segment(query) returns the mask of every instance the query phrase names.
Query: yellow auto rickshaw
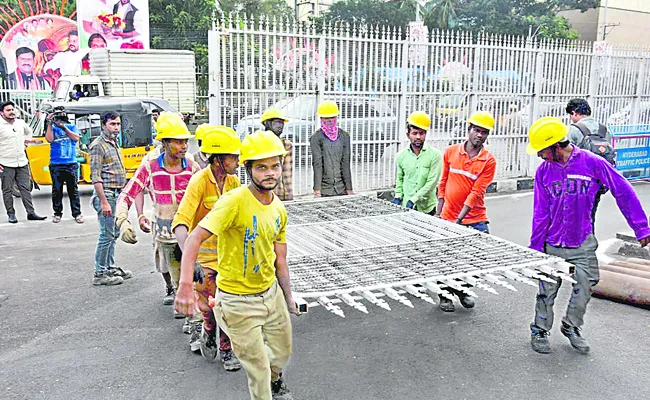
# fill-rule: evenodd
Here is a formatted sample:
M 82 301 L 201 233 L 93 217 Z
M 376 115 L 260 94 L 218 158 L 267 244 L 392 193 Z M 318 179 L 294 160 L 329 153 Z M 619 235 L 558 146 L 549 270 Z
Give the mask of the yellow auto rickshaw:
M 33 142 L 27 146 L 27 152 L 33 179 L 39 185 L 52 185 L 51 178 L 49 171 L 50 151 L 50 145 L 45 138 L 45 120 L 48 114 L 58 107 L 63 107 L 71 124 L 76 125 L 82 135 L 77 147 L 77 159 L 79 163 L 79 183 L 91 184 L 90 171 L 90 160 L 87 151 L 92 141 L 101 134 L 100 115 L 106 111 L 118 111 L 122 117 L 122 134 L 117 138 L 122 151 L 122 158 L 127 174 L 127 178 L 131 177 L 139 166 L 143 158 L 151 148 L 152 140 L 152 120 L 151 113 L 144 103 L 136 99 L 130 100 L 119 99 L 119 101 L 107 99 L 96 98 L 85 101 L 75 102 L 43 102 L 29 124 L 34 133 Z

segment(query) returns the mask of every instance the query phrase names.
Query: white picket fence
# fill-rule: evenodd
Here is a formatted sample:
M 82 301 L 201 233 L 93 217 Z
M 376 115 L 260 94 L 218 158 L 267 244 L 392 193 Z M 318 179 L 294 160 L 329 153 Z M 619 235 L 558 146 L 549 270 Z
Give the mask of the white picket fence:
M 324 99 L 333 99 L 341 107 L 340 126 L 351 134 L 353 145 L 353 174 L 355 190 L 370 190 L 393 186 L 395 178 L 395 153 L 406 144 L 405 123 L 407 115 L 414 110 L 424 110 L 432 116 L 434 123 L 428 138 L 432 145 L 443 148 L 466 137 L 466 119 L 471 112 L 480 109 L 493 112 L 498 126 L 490 136 L 488 146 L 498 160 L 497 178 L 532 176 L 536 161 L 525 154 L 528 127 L 537 117 L 549 115 L 566 118 L 565 107 L 568 100 L 575 97 L 588 98 L 597 119 L 608 124 L 650 123 L 650 99 L 649 50 L 637 48 L 614 48 L 581 41 L 539 41 L 531 37 L 480 35 L 454 31 L 437 31 L 421 36 L 386 27 L 327 24 L 321 27 L 288 21 L 243 18 L 223 15 L 209 36 L 210 78 L 210 118 L 212 122 L 234 126 L 243 135 L 259 128 L 259 114 L 272 105 L 282 108 L 290 119 L 284 131 L 295 144 L 294 190 L 297 195 L 311 192 L 312 178 L 309 137 L 317 128 L 316 107 Z

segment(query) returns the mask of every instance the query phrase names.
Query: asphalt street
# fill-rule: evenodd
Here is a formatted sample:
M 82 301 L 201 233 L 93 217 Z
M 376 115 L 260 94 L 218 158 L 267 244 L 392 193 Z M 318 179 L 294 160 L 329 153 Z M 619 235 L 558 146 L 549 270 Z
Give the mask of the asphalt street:
M 368 316 L 347 307 L 345 320 L 317 306 L 300 318 L 294 317 L 294 353 L 285 378 L 296 400 L 343 399 L 522 399 L 526 398 L 597 399 L 650 399 L 648 355 L 650 351 L 650 311 L 595 298 L 589 306 L 584 333 L 593 346 L 588 356 L 577 354 L 555 326 L 551 338 L 554 352 L 546 356 L 532 352 L 528 340 L 536 289 L 519 283 L 517 293 L 501 290 L 499 296 L 480 291 L 476 309 L 447 314 L 426 303 L 414 299 L 414 310 L 388 300 L 393 311 L 372 307 Z M 248 396 L 244 371 L 226 373 L 218 363 L 210 363 L 189 351 L 188 336 L 181 333 L 182 320 L 172 319 L 172 306 L 163 306 L 164 280 L 153 271 L 151 236 L 140 232 L 138 245 L 117 244 L 117 264 L 134 272 L 134 278 L 117 287 L 93 287 L 91 281 L 98 226 L 87 187 L 82 190 L 82 206 L 87 222 L 78 226 L 70 216 L 66 198 L 64 219 L 58 226 L 51 223 L 51 206 L 48 187 L 34 193 L 37 212 L 50 216 L 46 222 L 26 222 L 22 205 L 17 205 L 19 224 L 9 225 L 3 212 L 0 220 L 0 399 L 208 399 L 245 400 Z M 526 246 L 530 235 L 532 195 L 523 193 L 510 196 L 494 196 L 487 201 L 492 233 Z M 602 200 L 597 221 L 597 236 L 601 241 L 629 229 L 610 194 Z M 566 306 L 570 289 L 564 286 L 556 304 L 556 322 Z M 650 211 L 650 184 L 635 185 L 646 209 Z

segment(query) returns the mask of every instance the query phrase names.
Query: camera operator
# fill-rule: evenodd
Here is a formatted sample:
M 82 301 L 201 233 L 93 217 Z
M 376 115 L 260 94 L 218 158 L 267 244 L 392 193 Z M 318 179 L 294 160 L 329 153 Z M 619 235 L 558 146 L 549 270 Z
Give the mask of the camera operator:
M 52 180 L 52 200 L 54 213 L 53 222 L 60 223 L 63 213 L 63 185 L 66 185 L 71 207 L 72 215 L 76 222 L 80 224 L 84 222 L 81 212 L 80 201 L 77 184 L 79 167 L 76 155 L 76 145 L 80 138 L 80 132 L 75 125 L 71 124 L 63 107 L 56 107 L 53 112 L 47 116 L 45 138 L 51 144 L 50 151 L 50 163 L 49 168 Z

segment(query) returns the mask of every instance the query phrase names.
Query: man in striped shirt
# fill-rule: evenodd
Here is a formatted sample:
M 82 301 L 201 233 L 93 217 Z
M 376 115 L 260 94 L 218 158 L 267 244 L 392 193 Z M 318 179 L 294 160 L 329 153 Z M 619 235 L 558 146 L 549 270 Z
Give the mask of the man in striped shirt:
M 167 296 L 174 293 L 180 274 L 180 260 L 175 260 L 175 252 L 179 254 L 177 242 L 171 230 L 171 223 L 185 192 L 189 181 L 193 174 L 199 171 L 199 166 L 186 156 L 188 141 L 192 136 L 179 116 L 172 113 L 162 113 L 157 123 L 157 138 L 162 141 L 161 154 L 156 158 L 141 165 L 119 196 L 116 207 L 116 224 L 120 231 L 120 237 L 125 243 L 135 244 L 137 240 L 128 216 L 129 209 L 146 187 L 150 192 L 154 206 L 154 231 L 155 242 L 154 249 L 156 270 L 163 275 L 167 288 Z M 148 219 L 141 214 L 137 219 L 142 231 L 149 232 Z
M 477 230 L 489 234 L 488 221 L 484 199 L 488 185 L 492 182 L 496 169 L 496 158 L 483 146 L 488 136 L 494 128 L 494 118 L 488 112 L 478 111 L 471 115 L 468 121 L 468 140 L 462 143 L 448 147 L 444 153 L 442 175 L 438 189 L 438 206 L 436 216 Z M 474 300 L 464 293 L 449 289 L 453 293 L 457 295 L 465 308 L 474 308 Z M 440 297 L 440 309 L 446 312 L 454 312 L 454 305 L 451 300 Z

